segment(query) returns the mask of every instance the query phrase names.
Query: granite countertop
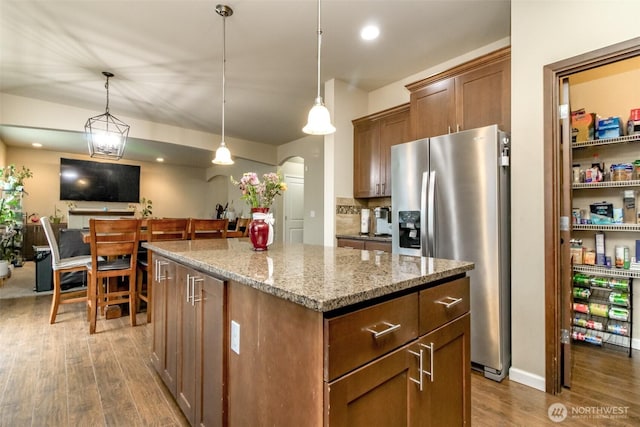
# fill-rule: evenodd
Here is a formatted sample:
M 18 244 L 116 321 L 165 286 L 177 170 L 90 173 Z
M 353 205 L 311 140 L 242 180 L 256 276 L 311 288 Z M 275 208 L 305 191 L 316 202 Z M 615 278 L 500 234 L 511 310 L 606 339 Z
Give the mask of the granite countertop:
M 387 242 L 392 243 L 392 236 L 388 235 L 384 236 L 376 236 L 373 234 L 367 234 L 363 235 L 359 234 L 355 234 L 351 235 L 347 234 L 337 234 L 336 237 L 338 239 L 342 239 L 363 240 L 372 241 Z
M 273 244 L 268 251 L 254 252 L 248 238 L 219 239 L 153 242 L 145 242 L 144 246 L 160 255 L 195 269 L 232 280 L 304 306 L 315 311 L 326 312 L 463 273 L 472 269 L 475 265 L 470 262 L 405 256 L 315 245 L 291 244 Z

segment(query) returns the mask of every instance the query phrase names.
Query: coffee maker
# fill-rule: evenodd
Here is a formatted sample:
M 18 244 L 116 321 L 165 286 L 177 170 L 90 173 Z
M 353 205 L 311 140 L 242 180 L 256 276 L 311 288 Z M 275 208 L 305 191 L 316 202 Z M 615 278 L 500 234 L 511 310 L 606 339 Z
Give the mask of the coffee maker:
M 388 207 L 376 207 L 374 210 L 375 222 L 374 236 L 390 236 L 392 232 L 392 228 L 390 210 Z

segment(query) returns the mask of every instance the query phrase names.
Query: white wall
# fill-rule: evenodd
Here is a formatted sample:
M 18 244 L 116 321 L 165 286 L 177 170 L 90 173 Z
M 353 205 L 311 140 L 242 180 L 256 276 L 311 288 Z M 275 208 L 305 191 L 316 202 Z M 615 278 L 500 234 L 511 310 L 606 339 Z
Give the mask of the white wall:
M 529 0 L 513 0 L 511 6 L 512 86 L 512 246 L 512 348 L 513 358 L 510 379 L 544 390 L 545 363 L 544 308 L 544 257 L 543 154 L 543 66 L 639 36 L 638 4 L 636 0 L 543 1 Z
M 304 161 L 304 229 L 304 244 L 323 244 L 324 228 L 324 199 L 323 195 L 325 190 L 324 167 L 324 138 L 320 136 L 307 136 L 298 140 L 279 146 L 277 156 L 279 165 L 291 157 L 302 157 Z

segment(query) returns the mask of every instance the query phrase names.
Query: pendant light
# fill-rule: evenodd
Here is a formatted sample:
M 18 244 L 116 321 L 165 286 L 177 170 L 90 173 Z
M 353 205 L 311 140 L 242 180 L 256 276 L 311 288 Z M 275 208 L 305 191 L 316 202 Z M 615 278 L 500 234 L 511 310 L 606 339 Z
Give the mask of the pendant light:
M 231 157 L 231 154 L 229 150 L 226 146 L 225 139 L 225 92 L 226 46 L 226 17 L 233 15 L 233 10 L 228 6 L 220 4 L 216 6 L 216 11 L 223 19 L 223 49 L 222 72 L 222 130 L 221 135 L 222 139 L 219 147 L 216 151 L 215 157 L 211 162 L 215 164 L 226 165 L 230 165 L 234 163 Z
M 321 42 L 322 35 L 321 24 L 321 11 L 320 0 L 318 0 L 318 16 L 317 43 L 317 96 L 315 99 L 314 104 L 308 115 L 308 122 L 304 128 L 302 129 L 305 133 L 313 135 L 325 135 L 334 133 L 336 129 L 331 123 L 330 115 L 328 110 L 324 105 L 323 100 L 320 94 Z
M 106 78 L 106 110 L 104 114 L 89 118 L 85 124 L 85 133 L 87 138 L 89 151 L 91 157 L 98 157 L 119 160 L 123 155 L 130 127 L 109 113 L 109 78 L 114 77 L 113 73 L 105 71 L 101 72 Z

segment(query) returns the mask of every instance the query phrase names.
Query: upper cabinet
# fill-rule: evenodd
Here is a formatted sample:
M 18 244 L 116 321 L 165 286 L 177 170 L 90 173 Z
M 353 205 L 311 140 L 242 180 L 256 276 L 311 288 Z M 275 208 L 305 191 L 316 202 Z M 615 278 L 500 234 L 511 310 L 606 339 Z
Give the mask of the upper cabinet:
M 498 123 L 500 129 L 510 132 L 510 48 L 505 48 L 468 62 L 444 72 L 405 86 L 410 90 L 411 139 L 420 139 Z
M 354 198 L 387 197 L 391 195 L 391 182 L 390 147 L 411 140 L 409 104 L 405 104 L 378 113 L 354 120 Z

